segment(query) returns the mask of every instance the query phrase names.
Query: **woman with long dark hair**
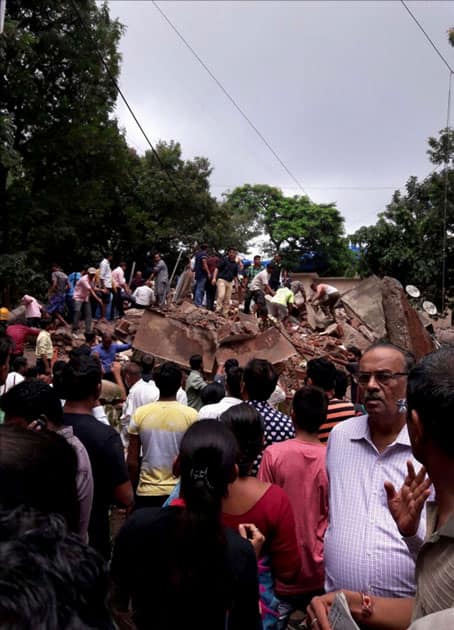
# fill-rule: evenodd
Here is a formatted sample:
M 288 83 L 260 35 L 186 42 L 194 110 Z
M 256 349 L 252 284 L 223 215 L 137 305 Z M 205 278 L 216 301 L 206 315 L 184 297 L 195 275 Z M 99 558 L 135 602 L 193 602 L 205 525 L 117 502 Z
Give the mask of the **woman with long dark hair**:
M 231 407 L 220 416 L 220 420 L 232 433 L 237 440 L 239 451 L 237 458 L 239 475 L 229 486 L 228 495 L 224 498 L 222 508 L 223 512 L 222 519 L 224 524 L 234 529 L 243 522 L 253 523 L 265 537 L 265 543 L 259 557 L 260 591 L 263 628 L 269 629 L 278 627 L 279 611 L 279 601 L 273 594 L 285 594 L 287 586 L 298 582 L 301 569 L 301 559 L 295 531 L 295 522 L 292 507 L 284 490 L 276 485 L 261 481 L 251 475 L 252 467 L 254 462 L 263 449 L 264 441 L 263 419 L 257 410 L 251 404 L 243 403 Z
M 253 544 L 259 549 L 263 538 L 254 526 L 241 524 L 253 541 L 245 540 L 236 532 L 224 527 L 221 522 L 222 501 L 237 475 L 237 443 L 232 433 L 223 424 L 204 419 L 190 427 L 184 435 L 174 472 L 181 477 L 181 497 L 164 509 L 146 508 L 135 512 L 122 529 L 116 541 L 112 563 L 112 575 L 115 587 L 113 600 L 116 611 L 127 611 L 131 606 L 134 622 L 139 629 L 168 630 L 181 627 L 203 630 L 253 630 L 261 627 L 258 611 L 258 583 L 256 558 Z

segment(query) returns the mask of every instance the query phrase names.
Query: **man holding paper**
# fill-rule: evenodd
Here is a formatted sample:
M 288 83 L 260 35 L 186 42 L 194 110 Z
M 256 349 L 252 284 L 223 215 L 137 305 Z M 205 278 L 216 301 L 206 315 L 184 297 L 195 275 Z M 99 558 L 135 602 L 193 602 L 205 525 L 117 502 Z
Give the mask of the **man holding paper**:
M 424 466 L 417 474 L 412 464 L 408 462 L 408 474 L 400 491 L 396 492 L 392 483 L 386 481 L 385 488 L 389 509 L 396 524 L 396 528 L 412 554 L 418 549 L 416 567 L 416 580 L 417 588 L 415 598 L 389 598 L 342 589 L 345 595 L 353 617 L 363 627 L 399 630 L 407 629 L 412 621 L 454 606 L 454 426 L 452 420 L 454 412 L 454 349 L 444 348 L 427 356 L 410 372 L 407 390 L 407 427 L 414 455 Z M 313 599 L 308 609 L 311 627 L 322 630 L 328 630 L 331 626 L 328 620 L 329 609 L 337 593 L 330 593 L 322 597 Z M 423 517 L 424 505 L 430 494 L 430 481 L 426 477 L 426 469 L 434 485 L 437 502 L 427 504 L 427 536 L 423 544 L 417 532 Z

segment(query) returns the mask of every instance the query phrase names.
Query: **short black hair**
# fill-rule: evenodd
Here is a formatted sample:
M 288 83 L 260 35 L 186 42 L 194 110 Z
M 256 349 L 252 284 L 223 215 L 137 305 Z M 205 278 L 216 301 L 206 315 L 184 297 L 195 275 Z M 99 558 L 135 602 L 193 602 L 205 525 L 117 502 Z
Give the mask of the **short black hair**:
M 196 370 L 200 370 L 203 364 L 203 357 L 199 354 L 195 354 L 190 357 L 189 362 L 191 369 Z
M 305 386 L 295 392 L 292 405 L 294 414 L 293 420 L 296 427 L 309 433 L 313 434 L 317 433 L 320 427 L 326 420 L 328 401 L 326 394 L 321 388 L 310 386 Z
M 62 371 L 61 384 L 62 391 L 59 392 L 62 398 L 71 401 L 80 401 L 85 400 L 91 397 L 96 397 L 98 393 L 102 378 L 102 371 L 100 363 L 98 359 L 92 356 L 81 355 L 71 357 Z
M 85 344 L 82 345 L 77 347 L 70 350 L 69 354 L 69 358 L 76 358 L 83 355 L 86 356 L 90 356 L 91 352 L 91 347 Z
M 419 363 L 409 373 L 407 385 L 407 398 L 408 414 L 414 409 L 418 414 L 421 422 L 428 437 L 439 450 L 454 459 L 454 426 L 453 422 L 454 412 L 454 348 L 444 347 L 439 350 L 423 357 Z
M 313 385 L 322 389 L 326 392 L 333 390 L 335 386 L 336 370 L 334 363 L 326 358 L 317 358 L 308 361 L 306 373 L 307 377 L 311 379 Z
M 227 374 L 230 369 L 234 367 L 238 367 L 239 365 L 239 363 L 237 359 L 235 358 L 230 358 L 226 360 L 224 364 L 224 370 L 226 374 Z
M 231 430 L 237 441 L 239 449 L 238 461 L 239 477 L 246 477 L 250 472 L 252 465 L 264 447 L 264 422 L 261 415 L 254 406 L 247 403 L 243 403 L 233 406 L 221 414 L 220 421 L 224 424 Z
M 154 378 L 156 385 L 160 392 L 161 397 L 167 398 L 175 396 L 181 386 L 182 378 L 182 371 L 175 363 L 169 362 L 165 362 L 156 368 L 154 372 Z
M 234 397 L 241 399 L 242 395 L 241 387 L 243 382 L 244 372 L 243 368 L 237 367 L 233 367 L 226 373 L 226 381 L 229 394 Z
M 0 508 L 0 556 L 2 560 L 2 585 L 0 589 L 0 617 L 3 627 L 16 628 L 45 628 L 49 630 L 68 628 L 97 628 L 101 630 L 113 630 L 114 626 L 107 604 L 108 587 L 109 583 L 107 568 L 101 556 L 91 547 L 83 543 L 79 536 L 69 532 L 63 519 L 57 514 L 46 514 L 22 505 L 13 510 Z
M 348 386 L 348 377 L 346 373 L 342 370 L 336 369 L 334 396 L 339 399 L 343 399 L 345 397 Z
M 13 343 L 10 337 L 6 333 L 2 332 L 0 334 L 0 366 L 6 365 L 9 356 L 13 346 Z
M 142 369 L 143 374 L 147 374 L 145 375 L 151 374 L 154 368 L 155 362 L 155 358 L 152 354 L 148 353 L 146 353 L 141 357 L 140 362 Z
M 60 400 L 55 390 L 47 384 L 37 379 L 22 382 L 13 387 L 1 397 L 0 404 L 6 417 L 11 416 L 21 417 L 28 423 L 37 419 L 41 415 L 45 415 L 50 421 L 59 426 L 63 425 L 63 413 Z
M 84 335 L 85 341 L 89 344 L 91 344 L 96 338 L 96 333 L 94 332 L 85 332 Z
M 269 361 L 262 359 L 252 359 L 247 364 L 244 370 L 244 382 L 247 393 L 250 400 L 264 401 L 268 400 L 276 387 L 278 379 L 278 375 Z
M 351 354 L 355 355 L 356 359 L 358 360 L 361 358 L 362 354 L 361 350 L 357 347 L 353 345 L 349 345 L 348 347 L 347 345 L 347 352 L 351 353 Z
M 73 532 L 79 531 L 79 505 L 77 497 L 76 477 L 77 471 L 77 456 L 75 450 L 63 437 L 52 431 L 35 432 L 18 426 L 2 425 L 0 429 L 0 506 L 11 510 L 22 505 L 35 509 L 47 514 L 55 512 L 63 516 Z
M 53 376 L 54 376 L 61 373 L 64 368 L 66 364 L 66 361 L 62 360 L 56 360 L 52 367 L 52 372 Z
M 27 366 L 27 360 L 25 357 L 21 356 L 16 356 L 13 360 L 12 365 L 13 371 L 17 372 L 21 369 Z
M 414 367 L 416 362 L 415 357 L 410 351 L 397 345 L 392 343 L 386 339 L 380 339 L 370 345 L 363 353 L 362 358 L 369 352 L 376 349 L 382 348 L 395 350 L 401 354 L 404 360 L 405 364 L 405 369 L 407 373 Z
M 217 403 L 225 397 L 225 389 L 220 383 L 214 382 L 208 384 L 200 390 L 200 395 L 203 405 L 213 404 Z

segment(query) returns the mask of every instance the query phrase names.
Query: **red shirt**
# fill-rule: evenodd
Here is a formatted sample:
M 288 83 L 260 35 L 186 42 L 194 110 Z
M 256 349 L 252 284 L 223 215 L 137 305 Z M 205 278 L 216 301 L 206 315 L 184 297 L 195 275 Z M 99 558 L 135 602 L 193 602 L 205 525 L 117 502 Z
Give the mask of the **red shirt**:
M 305 442 L 297 438 L 275 443 L 265 449 L 258 474 L 259 479 L 277 484 L 287 493 L 295 516 L 297 540 L 301 556 L 302 570 L 299 590 L 311 591 L 324 588 L 323 538 L 328 524 L 328 479 L 326 469 L 326 448 L 323 444 Z M 283 587 L 278 590 L 290 595 L 297 591 L 296 587 Z
M 263 553 L 270 556 L 271 565 L 273 576 L 278 576 L 282 573 L 292 573 L 297 577 L 301 569 L 301 563 L 295 531 L 295 521 L 291 505 L 285 492 L 275 485 L 270 485 L 260 499 L 246 512 L 239 515 L 222 512 L 222 521 L 224 525 L 238 531 L 238 525 L 242 523 L 254 523 L 265 537 Z M 285 594 L 285 585 L 282 589 L 276 579 L 276 591 Z
M 14 348 L 11 354 L 13 355 L 18 355 L 23 354 L 24 350 L 25 343 L 28 337 L 37 337 L 41 331 L 39 329 L 33 328 L 20 324 L 14 324 L 7 327 L 6 332 L 7 336 L 14 342 Z

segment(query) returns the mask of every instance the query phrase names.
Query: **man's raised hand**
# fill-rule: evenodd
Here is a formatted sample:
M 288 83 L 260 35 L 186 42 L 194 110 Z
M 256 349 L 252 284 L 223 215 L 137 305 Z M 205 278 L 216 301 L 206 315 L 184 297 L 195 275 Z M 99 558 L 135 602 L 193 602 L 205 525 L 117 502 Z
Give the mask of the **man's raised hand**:
M 397 492 L 392 482 L 386 481 L 384 485 L 386 491 L 389 509 L 395 521 L 402 536 L 407 537 L 414 536 L 417 532 L 423 507 L 427 499 L 430 495 L 430 489 L 431 481 L 426 475 L 426 470 L 424 465 L 416 475 L 412 461 L 408 461 L 407 464 L 408 473 L 400 490 Z

